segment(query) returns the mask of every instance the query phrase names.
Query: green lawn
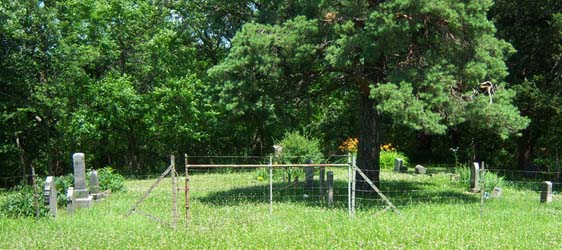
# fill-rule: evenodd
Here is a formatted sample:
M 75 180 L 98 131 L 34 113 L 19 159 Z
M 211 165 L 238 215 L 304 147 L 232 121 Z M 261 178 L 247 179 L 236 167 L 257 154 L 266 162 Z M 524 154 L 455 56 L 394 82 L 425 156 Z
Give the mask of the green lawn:
M 134 212 L 128 219 L 123 216 L 154 180 L 129 180 L 126 184 L 127 191 L 113 194 L 107 199 L 98 203 L 91 209 L 82 209 L 71 215 L 61 208 L 57 219 L 44 218 L 37 222 L 32 219 L 0 219 L 0 249 L 238 249 L 428 249 L 562 249 L 562 201 L 560 194 L 556 194 L 554 202 L 547 205 L 539 203 L 539 194 L 532 191 L 504 187 L 503 198 L 495 200 L 486 200 L 482 217 L 480 213 L 480 195 L 470 194 L 461 184 L 451 181 L 447 173 L 436 173 L 431 176 L 421 176 L 383 172 L 383 190 L 401 212 L 400 217 L 391 211 L 380 213 L 383 203 L 367 195 L 357 194 L 357 214 L 351 219 L 347 210 L 346 170 L 336 169 L 335 207 L 329 208 L 318 194 L 318 190 L 303 190 L 301 184 L 289 186 L 276 174 L 273 213 L 269 215 L 268 179 L 262 180 L 260 171 L 250 171 L 226 173 L 196 173 L 191 176 L 191 223 L 186 227 L 183 223 L 183 209 L 179 209 L 181 219 L 177 231 Z M 171 183 L 169 179 L 165 179 L 138 209 L 169 221 L 171 217 L 170 197 Z M 179 192 L 178 201 L 183 206 L 183 193 Z

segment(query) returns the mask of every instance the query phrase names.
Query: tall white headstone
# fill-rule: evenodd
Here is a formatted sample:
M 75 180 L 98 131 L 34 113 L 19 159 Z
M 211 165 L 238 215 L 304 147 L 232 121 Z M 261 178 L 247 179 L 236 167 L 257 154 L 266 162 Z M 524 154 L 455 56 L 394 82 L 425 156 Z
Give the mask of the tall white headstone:
M 74 194 L 76 198 L 76 202 L 74 205 L 79 208 L 82 207 L 91 207 L 93 198 L 89 193 L 86 186 L 85 158 L 84 153 L 76 153 L 73 155 L 74 175 Z

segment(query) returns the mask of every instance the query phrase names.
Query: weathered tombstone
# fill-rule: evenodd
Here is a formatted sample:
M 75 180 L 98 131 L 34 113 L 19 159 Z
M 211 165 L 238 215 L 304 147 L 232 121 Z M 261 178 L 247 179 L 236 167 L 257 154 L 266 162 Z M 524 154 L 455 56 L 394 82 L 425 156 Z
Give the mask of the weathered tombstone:
M 106 197 L 107 196 L 106 193 L 101 192 L 99 184 L 99 176 L 96 170 L 93 170 L 90 175 L 90 184 L 89 189 L 90 193 L 93 197 L 94 200 L 98 201 Z
M 57 192 L 56 187 L 53 176 L 48 176 L 45 181 L 45 184 L 43 192 L 45 206 L 46 204 L 52 216 L 55 217 L 57 216 Z
M 96 170 L 92 170 L 91 174 L 90 175 L 90 183 L 89 190 L 90 194 L 96 194 L 100 192 L 99 182 L 99 178 L 98 174 Z
M 401 170 L 403 166 L 403 160 L 399 158 L 395 158 L 394 165 L 394 171 L 397 172 L 401 172 Z
M 502 189 L 498 187 L 495 187 L 492 192 L 491 197 L 494 198 L 500 198 L 502 194 Z
M 474 162 L 471 168 L 470 181 L 470 188 L 472 192 L 478 192 L 480 191 L 479 182 L 479 163 L 475 162 Z
M 91 207 L 93 198 L 89 193 L 86 187 L 86 180 L 85 175 L 86 177 L 85 166 L 85 157 L 83 153 L 76 153 L 73 155 L 74 173 L 74 195 L 76 196 L 76 200 L 74 206 L 78 208 L 86 207 L 87 208 Z
M 327 174 L 327 181 L 328 199 L 327 197 L 328 204 L 329 206 L 333 206 L 333 199 L 334 191 L 333 193 L 334 181 L 334 176 L 332 171 L 328 171 Z
M 67 208 L 68 212 L 72 213 L 75 209 L 75 203 L 76 197 L 74 192 L 74 188 L 73 187 L 69 187 L 66 194 L 68 199 Z
M 415 174 L 426 174 L 426 168 L 421 165 L 419 165 L 419 164 L 415 166 Z
M 304 168 L 305 174 L 305 188 L 311 188 L 313 187 L 314 169 L 313 167 L 306 167 Z
M 319 171 L 319 192 L 321 197 L 324 197 L 325 193 L 324 195 L 325 176 L 325 168 L 323 167 L 321 167 Z
M 543 203 L 548 203 L 552 202 L 552 182 L 548 181 L 543 181 L 541 184 L 541 191 L 540 202 Z

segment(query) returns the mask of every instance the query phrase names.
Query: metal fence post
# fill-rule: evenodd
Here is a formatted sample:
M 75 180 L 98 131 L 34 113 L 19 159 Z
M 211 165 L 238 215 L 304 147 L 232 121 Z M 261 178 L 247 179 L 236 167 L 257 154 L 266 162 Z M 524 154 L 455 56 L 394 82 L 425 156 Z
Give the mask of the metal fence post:
M 355 171 L 356 167 L 356 157 L 354 154 L 352 157 L 352 186 L 351 211 L 352 216 L 356 215 L 355 214 L 356 188 L 356 175 Z
M 347 178 L 348 186 L 348 211 L 350 216 L 352 215 L 351 206 L 351 167 L 352 169 L 351 160 L 351 153 L 348 153 L 348 180 Z
M 175 159 L 175 155 L 171 155 L 170 158 L 170 164 L 172 168 L 171 172 L 172 192 L 172 215 L 173 219 L 172 226 L 175 229 L 177 225 L 177 220 L 178 216 L 177 211 L 177 199 L 176 180 Z
M 272 156 L 270 156 L 269 159 L 269 214 L 272 215 L 272 205 L 273 197 L 272 176 L 272 171 L 273 167 L 272 162 Z

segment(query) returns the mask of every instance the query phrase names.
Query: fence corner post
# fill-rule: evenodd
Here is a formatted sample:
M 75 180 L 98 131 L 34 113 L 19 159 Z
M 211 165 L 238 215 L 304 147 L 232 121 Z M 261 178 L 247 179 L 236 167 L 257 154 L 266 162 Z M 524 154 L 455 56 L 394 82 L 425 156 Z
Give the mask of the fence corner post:
M 273 207 L 272 206 L 273 197 L 272 176 L 273 172 L 272 174 L 273 165 L 272 156 L 269 156 L 269 212 L 270 216 L 272 215 L 272 211 Z

